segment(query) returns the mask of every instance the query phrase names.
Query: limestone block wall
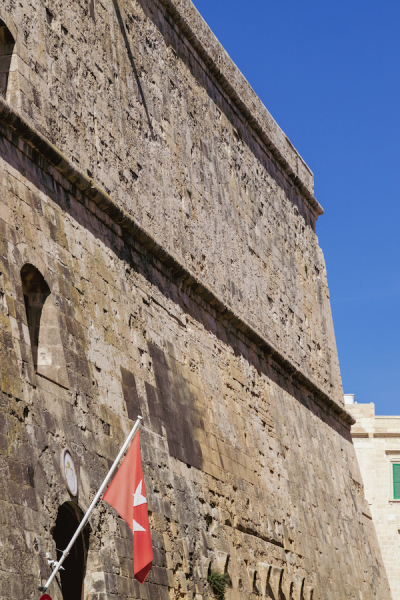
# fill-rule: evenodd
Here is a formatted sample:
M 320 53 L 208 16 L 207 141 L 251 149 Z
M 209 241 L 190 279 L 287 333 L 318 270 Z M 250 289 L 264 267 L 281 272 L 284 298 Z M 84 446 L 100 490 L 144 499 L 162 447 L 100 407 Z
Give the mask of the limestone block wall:
M 46 552 L 56 557 L 57 510 L 68 501 L 77 515 L 86 509 L 139 411 L 144 417 L 142 441 L 155 559 L 149 582 L 140 587 L 132 578 L 132 537 L 113 510 L 100 503 L 85 534 L 87 549 L 84 600 L 171 599 L 212 599 L 207 573 L 218 568 L 230 576 L 226 599 L 272 598 L 282 600 L 391 598 L 349 433 L 351 418 L 344 410 L 324 262 L 315 232 L 316 219 L 323 211 L 313 196 L 313 175 L 243 78 L 188 0 L 3 0 L 0 18 L 14 39 L 10 94 L 0 101 L 0 504 L 0 599 L 31 600 L 49 573 Z M 71 497 L 62 472 L 62 452 L 68 448 L 78 471 L 78 494 Z M 59 588 L 52 587 L 52 600 L 62 600 Z
M 189 0 L 95 0 L 2 1 L 0 17 L 16 28 L 20 55 L 19 81 L 21 113 L 71 160 L 128 211 L 167 251 L 178 259 L 300 371 L 313 380 L 330 397 L 342 404 L 341 382 L 332 323 L 324 261 L 315 233 L 315 222 L 322 209 L 313 196 L 314 176 L 219 44 Z
M 200 600 L 214 597 L 207 583 L 207 572 L 219 568 L 231 577 L 226 600 L 256 598 L 334 600 L 391 598 L 366 502 L 347 424 L 220 314 L 124 231 L 35 151 L 3 125 L 0 140 L 0 363 L 1 373 L 0 426 L 0 537 L 0 600 L 16 597 L 23 600 L 33 599 L 41 578 L 49 576 L 46 553 L 56 556 L 53 534 L 58 507 L 69 500 L 85 511 L 139 411 L 144 416 L 142 447 L 155 557 L 150 579 L 143 587 L 132 579 L 132 539 L 128 528 L 110 507 L 101 502 L 90 521 L 84 600 L 193 598 Z M 56 306 L 69 386 L 64 387 L 35 372 L 29 339 L 20 270 L 29 262 L 43 274 Z M 69 448 L 78 471 L 78 497 L 70 498 L 61 470 L 62 449 Z M 56 584 L 50 592 L 54 600 L 62 600 Z

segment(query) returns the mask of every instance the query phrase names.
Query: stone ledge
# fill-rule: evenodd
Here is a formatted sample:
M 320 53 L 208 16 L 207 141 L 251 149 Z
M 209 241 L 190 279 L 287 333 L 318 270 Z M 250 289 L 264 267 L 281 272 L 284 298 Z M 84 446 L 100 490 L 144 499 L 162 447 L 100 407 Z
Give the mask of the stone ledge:
M 325 212 L 314 196 L 314 178 L 313 173 L 268 111 L 243 75 L 213 33 L 190 0 L 159 0 L 177 26 L 199 55 L 205 64 L 248 123 L 264 143 L 291 180 L 297 186 L 308 202 L 317 218 Z
M 186 267 L 178 259 L 168 252 L 128 213 L 122 208 L 102 189 L 76 166 L 57 148 L 12 108 L 0 96 L 0 122 L 10 130 L 12 135 L 22 140 L 41 155 L 45 160 L 57 170 L 116 223 L 173 272 L 175 276 L 182 280 L 207 302 L 221 315 L 227 319 L 291 376 L 307 389 L 314 393 L 316 399 L 320 401 L 338 417 L 349 426 L 355 423 L 354 418 L 341 406 L 334 400 L 314 381 L 299 370 L 291 361 L 275 348 L 251 325 L 242 318 L 213 291 L 202 282 Z M 17 148 L 17 140 L 11 140 Z

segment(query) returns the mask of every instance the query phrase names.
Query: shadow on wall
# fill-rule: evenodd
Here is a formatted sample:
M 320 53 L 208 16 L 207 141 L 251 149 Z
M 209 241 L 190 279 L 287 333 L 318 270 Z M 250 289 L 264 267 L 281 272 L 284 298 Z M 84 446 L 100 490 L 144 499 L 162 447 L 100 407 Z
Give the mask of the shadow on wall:
M 205 429 L 203 421 L 206 417 L 206 408 L 197 394 L 195 388 L 170 364 L 172 359 L 160 348 L 152 343 L 148 343 L 148 348 L 153 364 L 156 382 L 156 387 L 145 382 L 148 408 L 152 429 L 160 435 L 166 435 L 170 455 L 195 468 L 202 469 L 203 465 L 203 457 L 200 443 L 196 439 L 195 424 L 198 420 L 198 429 Z M 121 366 L 122 385 L 123 393 L 129 418 L 135 420 L 143 411 L 137 392 L 135 376 L 130 372 Z
M 138 88 L 140 96 L 146 115 L 150 131 L 151 137 L 155 139 L 154 133 L 149 112 L 141 83 L 138 74 L 135 63 L 126 32 L 124 22 L 120 10 L 119 5 L 117 0 L 113 0 L 113 3 L 121 33 L 123 37 L 126 49 L 131 67 L 134 74 L 135 78 Z

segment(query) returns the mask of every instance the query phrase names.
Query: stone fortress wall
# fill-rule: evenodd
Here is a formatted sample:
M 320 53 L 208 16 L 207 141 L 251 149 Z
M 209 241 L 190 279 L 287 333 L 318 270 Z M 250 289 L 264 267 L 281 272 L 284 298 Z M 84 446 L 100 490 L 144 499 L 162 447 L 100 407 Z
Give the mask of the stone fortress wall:
M 100 504 L 89 524 L 84 600 L 139 598 L 211 598 L 206 574 L 212 569 L 226 570 L 231 582 L 226 598 L 318 599 L 390 598 L 387 581 L 363 489 L 349 430 L 352 419 L 344 409 L 324 261 L 314 230 L 321 208 L 313 196 L 313 175 L 255 95 L 188 0 L 101 0 L 5 1 L 0 8 L 0 17 L 15 40 L 5 98 L 0 101 L 0 364 L 1 374 L 0 433 L 1 505 L 0 598 L 33 598 L 40 577 L 50 574 L 45 552 L 55 555 L 54 528 L 59 507 L 67 501 L 85 511 L 138 412 L 143 413 L 142 447 L 156 562 L 145 587 L 132 580 L 130 532 L 110 508 Z M 79 471 L 78 495 L 71 499 L 61 471 L 61 451 L 69 448 Z M 52 600 L 62 600 L 61 592 L 54 586 Z

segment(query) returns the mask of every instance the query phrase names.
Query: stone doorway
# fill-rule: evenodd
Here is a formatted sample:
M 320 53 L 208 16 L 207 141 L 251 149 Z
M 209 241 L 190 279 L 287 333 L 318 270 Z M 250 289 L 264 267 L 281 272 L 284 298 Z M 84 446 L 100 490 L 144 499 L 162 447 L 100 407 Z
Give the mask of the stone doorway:
M 89 531 L 87 525 L 76 541 L 70 553 L 63 563 L 64 569 L 59 571 L 61 583 L 62 595 L 63 600 L 83 600 L 84 596 L 84 580 L 89 538 Z M 83 514 L 79 507 L 71 502 L 67 502 L 60 506 L 57 516 L 56 525 L 53 534 L 53 538 L 55 542 L 57 551 L 57 560 L 59 560 L 63 551 L 67 546 L 72 538 L 82 519 Z

